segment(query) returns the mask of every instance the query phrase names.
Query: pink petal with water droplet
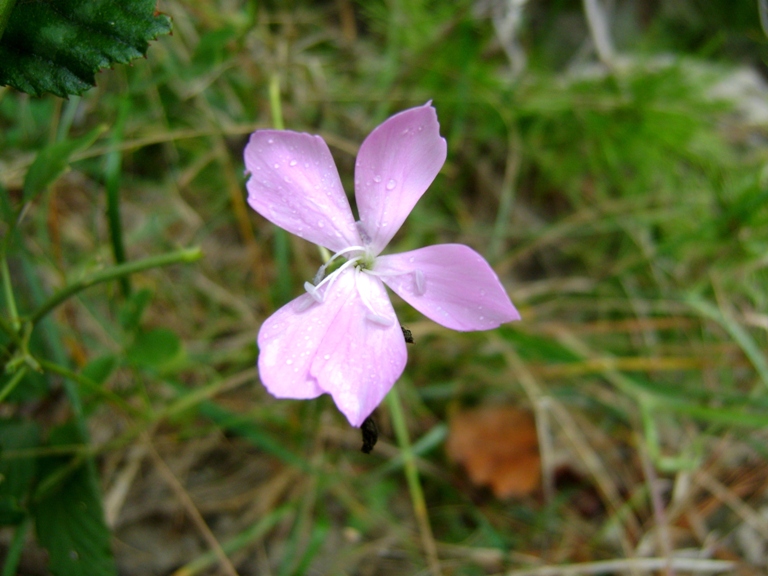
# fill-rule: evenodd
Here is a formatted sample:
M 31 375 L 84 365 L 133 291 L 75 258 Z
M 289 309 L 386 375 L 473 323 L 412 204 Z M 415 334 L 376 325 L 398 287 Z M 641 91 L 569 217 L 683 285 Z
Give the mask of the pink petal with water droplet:
M 404 253 L 380 256 L 375 263 L 374 272 L 381 273 L 383 282 L 408 303 L 423 314 L 438 323 L 452 329 L 462 331 L 485 330 L 495 328 L 504 323 L 520 319 L 520 315 L 510 300 L 496 274 L 482 256 L 467 246 L 456 244 L 442 244 L 427 247 Z
M 352 426 L 359 427 L 384 398 L 404 370 L 407 354 L 403 335 L 385 288 L 379 280 L 364 273 L 351 270 L 338 279 L 339 291 L 344 290 L 346 301 L 339 310 L 321 343 L 310 368 L 320 388 L 331 394 L 339 410 L 345 415 Z M 363 302 L 356 289 L 350 296 L 349 287 L 355 284 L 354 274 L 358 274 L 357 287 L 366 295 L 366 299 L 379 319 L 371 320 L 371 311 Z M 392 323 L 385 326 L 385 318 Z
M 326 143 L 318 136 L 288 131 L 261 130 L 253 133 L 244 152 L 245 166 L 250 175 L 247 183 L 248 201 L 251 207 L 264 217 L 280 227 L 311 242 L 324 246 L 335 252 L 349 246 L 362 244 L 334 162 Z
M 416 203 L 431 184 L 445 162 L 447 151 L 446 141 L 440 135 L 437 117 L 434 107 L 427 105 L 403 111 L 391 117 L 375 129 L 362 144 L 357 159 L 355 173 L 355 193 L 360 219 L 366 232 L 371 237 L 371 245 L 375 254 L 381 252 L 398 230 Z
M 302 399 L 315 398 L 324 392 L 317 384 L 316 380 L 310 373 L 309 368 L 320 344 L 343 301 L 339 299 L 331 298 L 323 304 L 316 303 L 309 294 L 303 294 L 276 311 L 262 324 L 257 339 L 259 350 L 258 364 L 260 379 L 269 392 L 277 398 L 287 398 Z
M 316 303 L 309 294 L 302 295 L 277 311 L 264 322 L 258 335 L 260 379 L 270 393 L 279 398 L 309 399 L 327 393 L 331 394 L 337 406 L 353 426 L 359 427 L 382 400 L 404 369 L 407 357 L 403 335 L 383 284 L 378 279 L 350 268 L 339 275 L 330 290 L 324 290 L 324 303 Z M 358 290 L 364 291 L 370 308 L 363 303 Z M 371 307 L 377 320 L 371 320 Z

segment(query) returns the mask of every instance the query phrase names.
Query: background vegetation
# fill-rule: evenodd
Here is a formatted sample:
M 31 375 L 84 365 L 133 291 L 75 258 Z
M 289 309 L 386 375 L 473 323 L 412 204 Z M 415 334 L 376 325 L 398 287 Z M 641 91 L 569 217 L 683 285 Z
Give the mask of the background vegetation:
M 719 0 L 580 2 L 353 0 L 270 2 L 161 0 L 158 7 L 173 19 L 173 33 L 152 44 L 146 59 L 98 73 L 96 88 L 68 100 L 0 88 L 0 188 L 5 285 L 0 353 L 7 370 L 0 381 L 0 555 L 9 574 L 132 574 L 276 574 L 665 574 L 762 573 L 768 565 L 768 356 L 768 92 L 763 78 L 767 45 L 756 3 Z M 393 252 L 437 242 L 464 242 L 488 257 L 523 315 L 523 321 L 487 333 L 451 333 L 402 305 L 397 312 L 417 340 L 397 389 L 410 440 L 396 436 L 387 404 L 375 413 L 381 436 L 372 456 L 360 453 L 360 438 L 326 397 L 310 402 L 277 401 L 257 381 L 255 336 L 262 320 L 298 293 L 320 264 L 316 247 L 281 233 L 245 206 L 242 149 L 251 131 L 272 126 L 278 101 L 287 129 L 323 134 L 351 193 L 355 152 L 367 133 L 393 112 L 433 100 L 449 147 L 447 164 L 392 244 Z M 543 475 L 535 490 L 505 499 L 474 483 L 443 449 L 456 414 L 484 406 L 515 406 L 534 415 Z M 46 167 L 59 157 L 70 169 L 26 204 L 26 173 L 41 154 Z M 104 283 L 116 260 L 148 269 Z M 12 328 L 14 318 L 39 320 L 21 343 Z M 62 287 L 91 284 L 62 303 L 46 301 Z

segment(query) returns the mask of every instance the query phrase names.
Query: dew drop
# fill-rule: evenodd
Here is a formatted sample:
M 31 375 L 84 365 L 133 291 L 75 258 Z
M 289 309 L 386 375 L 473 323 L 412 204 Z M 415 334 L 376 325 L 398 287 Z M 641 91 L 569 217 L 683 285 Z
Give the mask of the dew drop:
M 378 183 L 381 182 L 382 179 L 380 175 L 375 175 L 373 179 L 374 181 L 374 182 Z
M 271 138 L 267 140 L 268 144 L 273 144 L 274 140 Z
M 279 163 L 275 163 L 274 166 L 275 170 L 276 169 L 280 168 L 280 164 Z
M 288 359 L 287 361 L 286 359 L 286 363 L 287 365 L 291 365 L 293 364 L 293 360 L 292 359 Z
M 289 162 L 289 165 L 292 167 L 297 165 L 297 161 L 294 159 Z
M 392 190 L 394 189 L 396 185 L 396 181 L 394 179 L 390 179 L 387 183 L 386 185 L 386 189 L 388 190 Z

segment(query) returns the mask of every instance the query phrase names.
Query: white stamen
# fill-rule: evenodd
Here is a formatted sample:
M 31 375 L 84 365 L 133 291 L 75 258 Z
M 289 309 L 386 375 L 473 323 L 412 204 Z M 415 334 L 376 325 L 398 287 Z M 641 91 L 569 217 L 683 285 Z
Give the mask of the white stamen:
M 322 281 L 325 275 L 326 267 L 325 265 L 321 265 L 319 268 L 312 281 L 312 284 L 316 286 L 317 285 Z M 306 287 L 306 282 L 305 285 Z
M 324 303 L 324 294 L 319 291 L 316 286 L 309 282 L 305 282 L 304 287 L 306 291 L 316 302 L 320 303 Z
M 309 308 L 317 302 L 311 298 L 306 298 L 298 301 L 295 307 L 296 312 L 299 313 L 303 312 Z
M 414 277 L 415 291 L 417 295 L 421 296 L 425 294 L 426 290 L 426 284 L 424 275 L 422 271 L 416 268 L 413 273 Z

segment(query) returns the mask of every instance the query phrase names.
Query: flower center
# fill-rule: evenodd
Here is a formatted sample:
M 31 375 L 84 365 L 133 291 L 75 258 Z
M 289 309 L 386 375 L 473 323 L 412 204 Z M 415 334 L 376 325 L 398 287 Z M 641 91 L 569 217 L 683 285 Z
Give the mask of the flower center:
M 367 310 L 365 318 L 383 326 L 392 325 L 396 319 L 380 313 L 372 304 L 370 299 L 371 291 L 361 284 L 361 274 L 376 275 L 372 270 L 375 262 L 375 257 L 368 247 L 360 246 L 351 246 L 336 253 L 324 264 L 319 268 L 312 282 L 304 282 L 304 288 L 311 298 L 303 300 L 298 311 L 304 311 L 314 304 L 322 304 L 333 285 L 343 272 L 350 268 L 354 268 L 354 275 L 355 287 L 362 302 Z M 344 256 L 350 258 L 326 277 L 327 270 L 337 258 Z

